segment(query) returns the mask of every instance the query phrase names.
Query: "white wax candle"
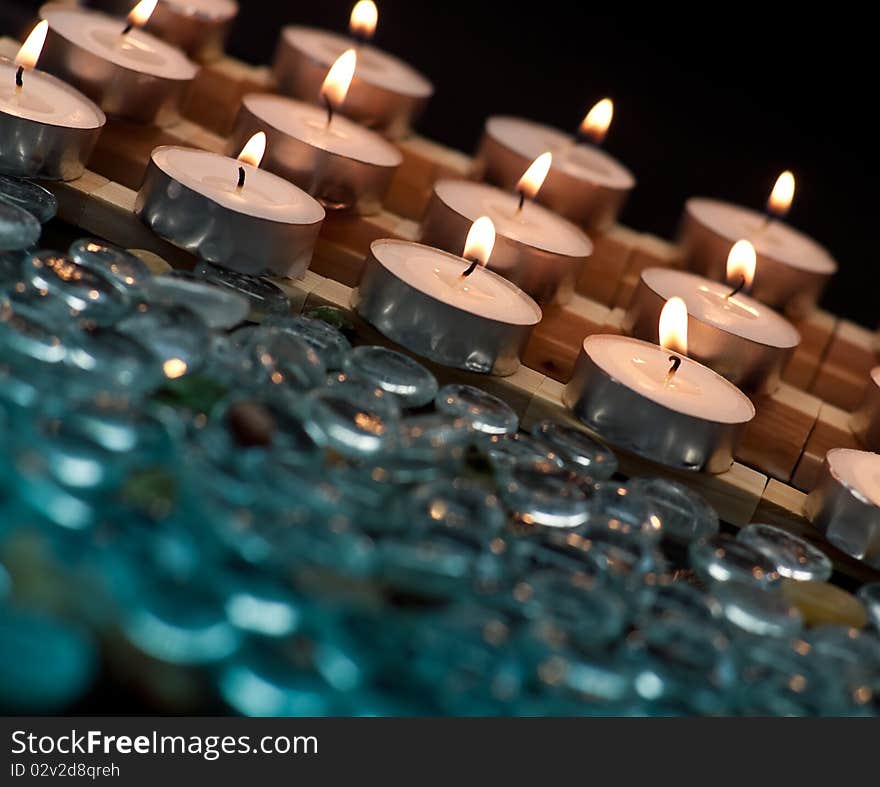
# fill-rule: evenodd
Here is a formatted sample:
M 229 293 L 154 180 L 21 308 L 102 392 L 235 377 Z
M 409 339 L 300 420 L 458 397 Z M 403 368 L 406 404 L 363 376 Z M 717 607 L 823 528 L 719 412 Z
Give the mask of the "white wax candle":
M 648 399 L 670 410 L 690 416 L 718 423 L 736 424 L 749 421 L 756 414 L 753 404 L 738 388 L 708 368 L 688 358 L 682 358 L 682 363 L 673 376 L 668 375 L 671 365 L 669 358 L 675 354 L 659 346 L 627 337 L 607 335 L 591 335 L 584 340 L 583 349 L 596 365 L 617 381 Z
M 473 222 L 481 216 L 487 216 L 492 220 L 497 235 L 550 253 L 579 258 L 589 256 L 592 252 L 592 243 L 579 228 L 546 208 L 527 200 L 518 212 L 519 196 L 487 185 L 460 180 L 440 180 L 435 185 L 434 190 L 438 198 L 453 210 Z
M 759 256 L 765 256 L 799 269 L 813 273 L 832 274 L 837 270 L 837 264 L 826 249 L 807 236 L 779 220 L 773 220 L 768 223 L 765 216 L 748 208 L 716 200 L 704 198 L 694 198 L 687 201 L 686 209 L 696 220 L 733 244 L 740 239 L 748 239 L 754 246 Z
M 358 60 L 355 75 L 356 79 L 396 93 L 414 98 L 428 98 L 433 91 L 431 83 L 415 70 L 402 61 L 371 46 L 360 46 L 358 50 Z M 283 29 L 282 36 L 286 43 L 307 55 L 311 59 L 329 69 L 341 54 L 354 46 L 350 38 L 325 31 L 310 28 L 291 26 Z
M 22 90 L 16 90 L 15 76 L 18 68 L 12 63 L 0 60 L 0 113 L 53 126 L 80 129 L 94 129 L 104 125 L 104 118 L 92 102 L 73 88 L 58 80 L 48 78 L 40 72 L 32 70 L 24 72 Z
M 52 30 L 75 45 L 109 62 L 132 71 L 173 80 L 189 80 L 194 78 L 199 67 L 189 61 L 181 51 L 136 28 L 125 35 L 121 34 L 127 22 L 103 14 L 67 6 L 51 5 L 41 8 L 41 15 L 48 21 Z
M 318 202 L 299 188 L 274 174 L 211 152 L 179 147 L 160 147 L 153 152 L 152 160 L 161 170 L 186 187 L 231 210 L 253 217 L 289 224 L 313 224 L 323 219 L 324 211 Z M 238 190 L 239 167 L 243 167 L 246 173 L 245 186 Z
M 160 5 L 168 6 L 176 12 L 185 15 L 197 16 L 209 20 L 221 20 L 234 17 L 238 11 L 238 3 L 234 0 L 159 0 Z
M 826 460 L 832 473 L 837 479 L 860 495 L 867 501 L 876 506 L 880 506 L 880 454 L 853 449 L 837 448 L 827 452 Z
M 489 135 L 505 146 L 527 159 L 533 159 L 545 151 L 551 151 L 553 155 L 551 170 L 559 171 L 577 179 L 616 190 L 627 190 L 634 187 L 635 180 L 631 172 L 611 156 L 595 146 L 587 144 L 575 145 L 573 137 L 553 128 L 523 119 L 504 116 L 494 116 L 487 121 L 486 130 Z
M 268 94 L 251 94 L 244 97 L 243 104 L 252 114 L 267 125 L 286 135 L 306 143 L 311 146 L 334 154 L 377 166 L 394 167 L 400 164 L 402 156 L 399 150 L 378 135 L 338 114 L 334 114 L 331 125 L 327 125 L 327 114 L 324 109 L 292 99 Z
M 371 245 L 372 253 L 381 264 L 395 276 L 413 288 L 437 300 L 476 315 L 510 325 L 536 325 L 541 320 L 541 310 L 531 298 L 505 279 L 479 266 L 468 277 L 462 278 L 462 273 L 471 266 L 462 258 L 446 252 L 411 242 L 392 240 L 378 240 Z
M 714 326 L 725 332 L 764 345 L 781 348 L 797 347 L 801 336 L 791 323 L 767 306 L 741 293 L 728 297 L 733 287 L 685 272 L 661 268 L 649 268 L 642 272 L 642 281 L 665 300 L 677 296 L 683 299 L 687 306 L 689 318 Z

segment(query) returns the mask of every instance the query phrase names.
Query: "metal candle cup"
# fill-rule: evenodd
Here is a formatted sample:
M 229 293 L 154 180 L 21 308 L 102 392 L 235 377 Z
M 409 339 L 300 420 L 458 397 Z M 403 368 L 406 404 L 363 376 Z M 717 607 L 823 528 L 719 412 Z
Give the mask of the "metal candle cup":
M 707 368 L 687 358 L 682 358 L 674 378 L 680 386 L 681 409 L 673 408 L 662 386 L 670 357 L 676 355 L 641 340 L 617 336 L 593 335 L 585 339 L 571 379 L 562 398 L 578 419 L 608 441 L 645 458 L 676 469 L 720 473 L 729 469 L 743 428 L 754 417 L 755 411 L 749 399 L 730 383 Z M 656 383 L 662 394 L 653 396 L 627 383 L 626 376 Z
M 210 196 L 220 176 L 204 176 L 202 172 L 215 172 L 222 168 L 234 174 L 238 162 L 208 152 L 165 146 L 154 150 L 141 188 L 137 196 L 135 212 L 156 234 L 208 261 L 243 273 L 258 274 L 267 271 L 280 276 L 301 277 L 309 266 L 324 214 L 320 206 L 294 186 L 271 174 L 247 165 L 242 165 L 248 177 L 241 194 L 248 194 L 248 180 L 252 188 L 274 187 L 300 201 L 292 210 L 289 204 L 272 205 L 247 212 L 248 207 L 222 195 Z M 169 156 L 183 157 L 176 164 Z M 205 188 L 208 194 L 200 193 L 199 187 Z
M 24 77 L 26 84 L 23 89 L 30 92 L 41 85 L 47 86 L 50 91 L 68 94 L 94 115 L 94 121 L 75 125 L 64 125 L 61 117 L 54 120 L 48 113 L 45 121 L 33 115 L 28 116 L 4 110 L 0 102 L 0 173 L 22 177 L 69 181 L 81 176 L 96 144 L 106 120 L 104 113 L 87 98 L 65 83 L 42 71 L 28 71 Z M 0 79 L 12 86 L 17 68 L 12 61 L 0 57 Z
M 735 205 L 705 198 L 691 198 L 686 204 L 680 232 L 680 241 L 687 266 L 695 272 L 714 280 L 724 281 L 727 257 L 733 243 L 742 238 L 750 240 L 757 250 L 757 270 L 751 290 L 752 297 L 795 318 L 803 317 L 814 309 L 828 281 L 837 268 L 837 264 L 826 250 L 811 239 L 778 220 L 769 221 L 760 213 Z
M 660 268 L 644 269 L 623 323 L 623 330 L 633 337 L 654 343 L 659 343 L 658 327 L 660 314 L 666 302 L 673 296 L 683 297 L 688 307 L 688 356 L 713 370 L 743 390 L 761 393 L 772 393 L 779 387 L 781 374 L 788 360 L 800 342 L 800 334 L 789 322 L 763 304 L 741 294 L 725 299 L 732 289 L 726 285 L 684 272 Z
M 870 380 L 866 389 L 864 398 L 859 408 L 851 415 L 849 423 L 853 432 L 865 447 L 872 451 L 880 451 L 880 365 L 870 371 Z
M 124 22 L 102 14 L 60 4 L 49 4 L 40 9 L 41 18 L 49 20 L 50 27 L 40 64 L 43 68 L 76 87 L 95 102 L 108 114 L 145 124 L 166 125 L 179 117 L 181 101 L 198 70 L 180 51 L 137 29 L 126 34 L 126 44 L 139 54 L 132 58 L 116 57 L 111 41 L 121 37 Z
M 475 372 L 509 376 L 520 366 L 520 354 L 534 327 L 541 319 L 541 310 L 534 301 L 508 281 L 484 268 L 477 267 L 472 274 L 474 288 L 483 290 L 486 297 L 476 297 L 472 309 L 465 308 L 468 299 L 456 297 L 456 281 L 469 266 L 467 261 L 455 255 L 408 241 L 378 240 L 373 242 L 352 300 L 356 312 L 388 338 L 417 354 L 443 365 Z M 447 277 L 446 281 L 432 278 L 435 273 Z
M 488 215 L 496 226 L 496 239 L 490 263 L 491 270 L 512 282 L 541 304 L 554 303 L 563 304 L 571 299 L 576 281 L 586 259 L 592 252 L 592 244 L 580 230 L 541 206 L 526 202 L 517 214 L 518 197 L 486 185 L 464 181 L 442 180 L 435 184 L 433 194 L 422 222 L 421 243 L 455 253 L 464 248 L 466 238 L 472 224 L 480 215 Z
M 824 534 L 827 540 L 843 552 L 876 568 L 880 568 L 880 510 L 878 490 L 872 487 L 880 476 L 880 456 L 869 452 L 837 448 L 828 452 L 819 477 L 813 490 L 807 497 L 804 509 L 806 516 L 813 525 Z
M 392 139 L 399 139 L 407 135 L 433 93 L 433 86 L 426 78 L 400 60 L 369 46 L 358 47 L 358 65 L 341 112 L 356 122 L 373 129 Z M 282 30 L 274 62 L 274 72 L 280 92 L 306 102 L 316 103 L 328 69 L 340 54 L 354 45 L 351 39 L 325 31 L 291 25 Z
M 265 94 L 250 94 L 244 97 L 227 150 L 235 153 L 257 131 L 266 132 L 268 142 L 267 153 L 263 163 L 264 168 L 294 183 L 313 196 L 329 210 L 346 211 L 367 215 L 378 212 L 393 176 L 402 159 L 400 152 L 379 136 L 343 117 L 334 114 L 331 126 L 327 127 L 325 111 L 320 108 L 284 97 Z
M 556 129 L 517 118 L 496 116 L 487 120 L 476 158 L 475 171 L 484 180 L 505 190 L 513 190 L 525 170 L 535 157 L 548 150 L 554 154 L 553 163 L 536 200 L 571 221 L 589 230 L 606 230 L 614 223 L 636 181 L 631 173 L 612 157 L 592 145 L 575 145 L 572 137 Z

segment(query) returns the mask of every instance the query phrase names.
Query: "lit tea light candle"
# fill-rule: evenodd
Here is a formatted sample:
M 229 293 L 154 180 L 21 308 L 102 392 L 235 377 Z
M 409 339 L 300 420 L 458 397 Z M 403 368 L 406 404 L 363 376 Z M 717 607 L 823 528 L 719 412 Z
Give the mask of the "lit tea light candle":
M 358 65 L 348 100 L 343 110 L 348 117 L 393 139 L 404 137 L 423 110 L 434 90 L 429 80 L 404 62 L 367 44 L 376 29 L 378 13 L 373 0 L 362 0 L 354 6 L 350 20 L 351 38 L 321 30 L 296 26 L 285 27 L 282 31 L 274 63 L 274 72 L 281 92 L 303 101 L 315 102 L 327 68 L 354 43 L 358 45 Z
M 752 289 L 753 297 L 794 317 L 802 317 L 814 308 L 827 282 L 837 269 L 837 264 L 827 250 L 810 238 L 781 221 L 789 211 L 794 195 L 795 181 L 791 172 L 786 171 L 779 176 L 768 200 L 765 214 L 743 207 L 707 198 L 692 198 L 686 202 L 680 238 L 687 265 L 693 270 L 712 279 L 722 280 L 724 276 L 724 261 L 727 250 L 736 239 L 746 238 L 755 246 L 758 257 L 758 270 Z
M 355 49 L 349 49 L 340 56 L 327 73 L 317 94 L 324 108 L 292 99 L 268 94 L 251 94 L 244 97 L 230 140 L 230 150 L 236 149 L 256 131 L 265 131 L 269 142 L 269 153 L 264 164 L 265 168 L 295 183 L 317 199 L 329 210 L 350 211 L 365 215 L 379 211 L 395 171 L 403 159 L 400 151 L 376 133 L 360 126 L 338 113 L 347 102 L 357 59 Z
M 65 83 L 36 69 L 48 30 L 48 22 L 42 21 L 34 28 L 13 61 L 0 58 L 0 173 L 21 177 L 35 177 L 57 180 L 71 180 L 79 177 L 83 172 L 106 120 L 104 114 L 93 102 Z
M 178 47 L 199 62 L 208 62 L 216 59 L 223 54 L 224 45 L 231 25 L 238 13 L 239 7 L 237 0 L 160 0 L 144 28 L 165 41 Z M 115 16 L 125 16 L 131 8 L 132 0 L 91 0 L 89 5 Z
M 624 331 L 637 338 L 658 343 L 658 318 L 666 302 L 675 295 L 683 299 L 688 310 L 688 354 L 744 390 L 771 393 L 778 388 L 783 368 L 800 341 L 800 335 L 791 323 L 765 305 L 746 295 L 754 278 L 756 267 L 755 248 L 747 241 L 738 241 L 728 254 L 727 285 L 694 274 L 666 268 L 649 268 L 644 270 L 623 324 Z
M 237 160 L 197 149 L 165 146 L 154 149 L 134 210 L 144 223 L 160 236 L 210 262 L 248 274 L 271 273 L 293 277 L 301 277 L 308 268 L 325 211 L 313 198 L 291 183 L 259 168 L 266 144 L 265 135 L 259 133 L 248 142 Z
M 519 356 L 532 330 L 541 320 L 541 310 L 533 299 L 510 282 L 486 268 L 495 240 L 494 228 L 490 219 L 484 216 L 475 221 L 470 231 L 461 256 L 412 242 L 388 239 L 374 241 L 365 262 L 360 283 L 353 295 L 353 304 L 358 314 L 387 337 L 417 354 L 444 365 L 475 372 L 505 375 L 513 373 L 520 365 Z
M 453 252 L 462 248 L 471 225 L 479 216 L 487 215 L 496 227 L 496 240 L 492 258 L 492 270 L 510 280 L 540 303 L 564 303 L 571 299 L 577 278 L 586 259 L 592 252 L 592 243 L 579 228 L 533 201 L 539 192 L 551 165 L 552 153 L 546 152 L 536 158 L 519 180 L 515 192 L 505 192 L 488 185 L 461 180 L 440 180 L 436 184 L 422 223 L 421 243 Z
M 605 230 L 614 223 L 629 193 L 635 187 L 635 178 L 628 169 L 600 148 L 613 118 L 613 104 L 610 99 L 603 99 L 588 112 L 574 137 L 553 128 L 522 119 L 504 116 L 491 117 L 487 120 L 477 156 L 476 170 L 487 181 L 504 189 L 513 189 L 522 172 L 535 157 L 547 149 L 553 153 L 553 163 L 537 200 L 569 220 L 590 229 Z
M 755 416 L 755 409 L 748 397 L 723 377 L 686 356 L 688 349 L 688 314 L 684 301 L 674 296 L 664 307 L 659 320 L 661 346 L 624 336 L 595 335 L 585 338 L 572 380 L 564 391 L 564 401 L 581 421 L 608 441 L 646 458 L 675 468 L 720 473 L 729 469 L 742 429 Z
M 853 432 L 863 445 L 871 451 L 880 451 L 880 366 L 872 368 L 863 400 L 860 406 L 850 417 L 850 426 Z
M 178 118 L 180 102 L 199 69 L 180 50 L 139 29 L 148 21 L 157 0 L 142 0 L 131 11 L 125 21 L 101 13 L 63 4 L 48 4 L 40 9 L 40 16 L 49 22 L 50 27 L 43 60 L 46 70 L 75 86 L 97 103 L 107 113 L 145 124 L 164 124 Z
M 837 448 L 828 452 L 820 475 L 812 492 L 808 495 L 804 509 L 806 516 L 825 536 L 827 540 L 843 552 L 876 568 L 880 568 L 880 454 L 852 449 Z

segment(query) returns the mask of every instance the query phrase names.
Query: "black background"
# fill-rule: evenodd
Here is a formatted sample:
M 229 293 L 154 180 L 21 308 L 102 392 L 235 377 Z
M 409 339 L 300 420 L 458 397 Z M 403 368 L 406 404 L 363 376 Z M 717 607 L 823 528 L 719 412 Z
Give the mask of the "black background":
M 512 113 L 573 130 L 591 104 L 606 94 L 614 98 L 617 114 L 605 146 L 632 169 L 640 181 L 623 216 L 624 222 L 641 230 L 672 236 L 685 198 L 699 193 L 761 208 L 778 172 L 790 167 L 798 179 L 798 192 L 789 220 L 827 246 L 842 264 L 823 301 L 827 308 L 874 328 L 880 319 L 875 306 L 875 245 L 878 237 L 874 188 L 878 160 L 874 154 L 877 38 L 872 26 L 841 4 L 785 8 L 780 4 L 590 4 L 545 0 L 539 3 L 509 5 L 500 1 L 381 0 L 376 44 L 407 60 L 434 80 L 437 91 L 419 127 L 423 134 L 466 151 L 475 149 L 486 114 Z M 281 24 L 300 23 L 344 31 L 353 0 L 284 3 L 277 0 L 240 0 L 242 8 L 228 51 L 252 62 L 270 62 Z M 27 0 L 1 0 L 0 19 L 6 32 L 19 33 L 38 4 Z

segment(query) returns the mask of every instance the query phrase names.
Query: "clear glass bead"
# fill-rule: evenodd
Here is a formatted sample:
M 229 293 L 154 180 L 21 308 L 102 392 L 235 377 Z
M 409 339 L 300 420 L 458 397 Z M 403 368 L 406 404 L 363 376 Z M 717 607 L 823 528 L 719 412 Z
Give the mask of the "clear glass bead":
M 719 518 L 714 509 L 699 495 L 680 483 L 660 478 L 634 478 L 627 482 L 626 487 L 633 492 L 646 496 L 661 518 L 663 525 L 663 537 L 677 543 L 686 545 L 696 540 L 713 536 L 719 532 Z
M 490 435 L 497 435 L 516 432 L 519 424 L 518 416 L 505 402 L 478 388 L 472 386 L 459 384 L 449 384 L 440 389 L 435 398 L 435 405 L 439 411 L 455 416 L 467 418 L 476 430 Z
M 56 216 L 58 207 L 57 200 L 53 194 L 46 189 L 32 181 L 0 175 L 0 202 L 15 206 L 28 212 L 41 224 L 45 224 Z
M 0 251 L 12 251 L 32 248 L 39 240 L 41 233 L 41 226 L 38 220 L 27 211 L 13 204 L 0 202 Z
M 248 316 L 249 304 L 247 299 L 227 288 L 207 283 L 194 277 L 168 274 L 151 278 L 145 284 L 145 298 L 151 304 L 159 304 L 172 309 L 180 305 L 197 314 L 208 327 L 215 329 L 229 329 L 239 324 Z
M 363 379 L 398 398 L 402 406 L 408 408 L 420 408 L 433 400 L 438 390 L 438 384 L 435 376 L 421 364 L 404 354 L 390 349 L 378 346 L 359 346 L 351 351 L 344 360 L 343 367 L 346 373 Z
M 782 576 L 801 581 L 824 581 L 830 578 L 833 570 L 832 562 L 822 551 L 808 542 L 780 528 L 764 524 L 752 524 L 739 531 L 737 539 L 755 549 L 769 559 L 776 567 L 777 572 Z
M 335 327 L 326 321 L 302 315 L 288 315 L 284 317 L 271 317 L 263 324 L 284 330 L 306 341 L 323 360 L 328 370 L 334 371 L 342 368 L 345 356 L 351 349 L 351 345 L 347 338 Z
M 582 431 L 578 429 L 551 421 L 543 421 L 532 427 L 532 435 L 548 445 L 552 450 L 567 462 L 577 466 L 578 470 L 597 481 L 609 479 L 618 471 L 618 460 L 611 450 Z
M 517 465 L 503 471 L 499 484 L 500 494 L 505 503 L 524 524 L 560 528 L 574 528 L 586 523 L 588 515 L 587 495 L 580 486 L 572 482 L 570 475 L 554 464 L 545 462 L 531 465 Z
M 723 534 L 691 543 L 689 549 L 689 563 L 699 577 L 710 584 L 737 581 L 754 584 L 765 587 L 779 582 L 781 578 L 773 562 L 752 547 Z
M 102 275 L 112 277 L 126 288 L 134 298 L 139 298 L 145 282 L 153 277 L 151 272 L 141 260 L 123 249 L 92 239 L 79 239 L 70 246 L 68 254 L 76 263 L 86 268 L 94 270 Z
M 725 619 L 733 626 L 748 633 L 759 636 L 782 637 L 795 637 L 803 628 L 803 619 L 797 608 L 784 599 L 783 595 L 759 585 L 734 580 L 715 584 L 713 594 L 721 605 Z
M 249 318 L 255 321 L 260 321 L 272 315 L 284 315 L 290 312 L 291 306 L 289 299 L 279 287 L 264 277 L 237 272 L 202 261 L 193 270 L 194 275 L 212 284 L 225 287 L 247 299 L 250 311 Z

